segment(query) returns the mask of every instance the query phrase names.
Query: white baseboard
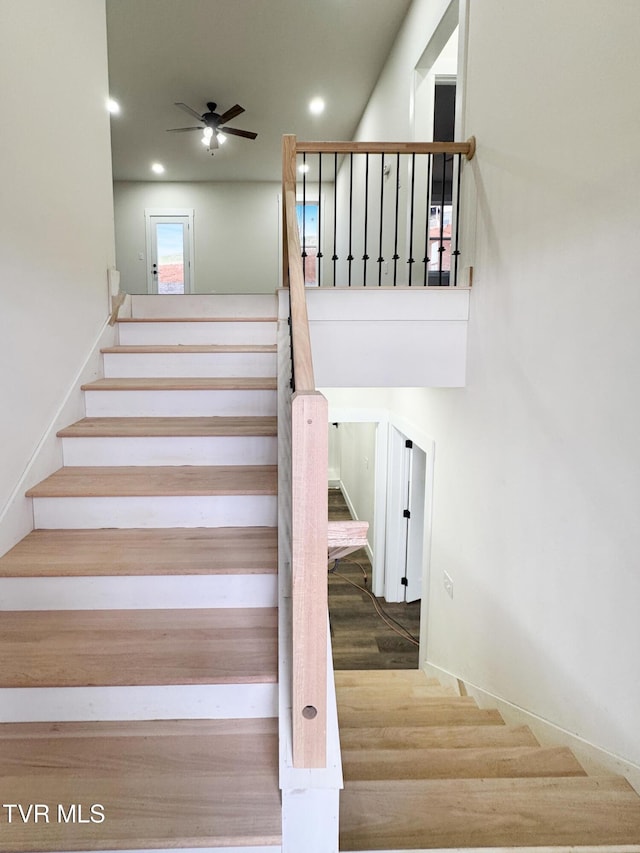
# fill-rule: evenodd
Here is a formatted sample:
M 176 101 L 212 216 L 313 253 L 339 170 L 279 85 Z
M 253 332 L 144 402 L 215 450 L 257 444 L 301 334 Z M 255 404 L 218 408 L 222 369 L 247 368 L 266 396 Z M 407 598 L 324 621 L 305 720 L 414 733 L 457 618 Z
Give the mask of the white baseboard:
M 608 751 L 562 728 L 557 725 L 487 691 L 477 685 L 457 678 L 454 674 L 428 662 L 423 662 L 422 668 L 428 675 L 438 678 L 444 686 L 454 686 L 457 690 L 462 683 L 467 694 L 476 700 L 480 708 L 496 708 L 509 725 L 528 725 L 542 746 L 566 746 L 570 748 L 589 775 L 605 775 L 612 774 L 624 776 L 640 795 L 640 766 Z M 636 846 L 632 846 L 628 849 L 636 851 Z
M 113 345 L 117 340 L 117 328 L 105 321 L 82 365 L 73 379 L 64 398 L 51 421 L 46 428 L 30 459 L 26 463 L 23 473 L 0 513 L 0 555 L 4 554 L 34 528 L 32 500 L 25 497 L 25 491 L 61 467 L 63 463 L 62 450 L 62 443 L 56 434 L 58 430 L 85 416 L 84 399 L 81 385 L 103 376 L 101 348 Z
M 618 845 L 614 847 L 610 845 L 547 846 L 505 847 L 491 847 L 473 848 L 469 847 L 461 848 L 412 848 L 411 853 L 514 853 L 514 849 L 519 853 L 640 853 L 640 845 Z M 407 853 L 406 849 L 392 849 L 360 851 L 358 853 Z M 145 853 L 156 853 L 156 851 L 145 851 Z M 340 853 L 351 853 L 344 850 Z M 203 851 L 203 853 L 209 853 L 209 851 Z

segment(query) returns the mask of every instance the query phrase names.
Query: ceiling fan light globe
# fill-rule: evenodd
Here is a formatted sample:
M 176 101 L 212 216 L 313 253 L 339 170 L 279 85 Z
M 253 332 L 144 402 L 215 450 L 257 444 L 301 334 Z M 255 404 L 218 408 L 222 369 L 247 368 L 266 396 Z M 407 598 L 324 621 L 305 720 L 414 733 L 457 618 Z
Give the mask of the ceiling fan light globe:
M 216 135 L 217 140 L 220 145 L 224 144 L 227 140 L 227 136 L 224 134 L 220 132 L 219 131 Z
M 213 128 L 212 128 L 208 126 L 204 128 L 203 133 L 203 140 L 207 142 L 207 144 L 213 135 Z

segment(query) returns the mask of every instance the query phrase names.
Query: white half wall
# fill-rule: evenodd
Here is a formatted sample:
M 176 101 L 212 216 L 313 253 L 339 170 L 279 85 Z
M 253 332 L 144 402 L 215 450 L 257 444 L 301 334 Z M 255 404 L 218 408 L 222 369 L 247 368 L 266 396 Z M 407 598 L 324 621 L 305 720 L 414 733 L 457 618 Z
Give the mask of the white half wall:
M 195 256 L 192 260 L 196 293 L 223 293 L 274 292 L 279 286 L 279 195 L 282 186 L 276 182 L 196 182 L 184 183 L 159 181 L 155 182 L 114 182 L 116 253 L 123 289 L 130 293 L 147 293 L 147 252 L 145 242 L 145 208 L 165 209 L 194 208 Z
M 0 381 L 3 416 L 0 425 L 0 514 L 25 471 L 30 460 L 108 316 L 107 269 L 114 264 L 114 242 L 109 117 L 106 107 L 108 93 L 105 0 L 59 0 L 55 4 L 34 0 L 3 0 L 0 9 L 0 77 L 3 81 L 0 150 L 0 239 L 2 246 L 2 309 L 0 313 Z
M 638 571 L 640 484 L 640 380 L 638 199 L 640 192 L 638 103 L 640 4 L 632 0 L 603 5 L 595 0 L 509 0 L 473 0 L 468 4 L 465 132 L 476 136 L 479 148 L 471 166 L 477 194 L 476 256 L 469 325 L 467 388 L 390 390 L 390 410 L 435 438 L 435 468 L 428 660 L 478 687 L 630 762 L 640 766 L 638 657 L 640 646 L 640 575 Z M 361 136 L 379 125 L 398 126 L 409 74 L 394 51 L 362 121 Z M 413 3 L 410 15 L 426 14 L 429 1 Z M 444 591 L 443 571 L 453 579 L 453 600 Z
M 307 288 L 307 304 L 316 382 L 319 387 L 459 387 L 465 385 L 467 324 L 469 300 L 469 290 L 462 288 Z

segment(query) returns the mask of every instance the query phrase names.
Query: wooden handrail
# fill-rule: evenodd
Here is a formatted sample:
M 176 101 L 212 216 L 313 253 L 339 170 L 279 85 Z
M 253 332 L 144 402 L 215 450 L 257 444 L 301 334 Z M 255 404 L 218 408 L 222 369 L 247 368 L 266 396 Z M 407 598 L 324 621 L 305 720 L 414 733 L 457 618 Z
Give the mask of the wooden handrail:
M 290 288 L 291 312 L 291 324 L 293 344 L 293 371 L 295 379 L 295 391 L 300 392 L 315 392 L 315 387 L 307 311 L 302 257 L 296 210 L 296 175 L 295 171 L 296 137 L 288 134 L 283 139 L 283 285 Z
M 332 142 L 322 141 L 297 141 L 295 148 L 296 153 L 332 153 L 345 154 L 350 153 L 399 154 L 464 154 L 467 160 L 471 160 L 475 154 L 476 142 L 475 137 L 471 136 L 466 142 L 371 142 L 337 141 Z M 295 171 L 293 178 L 295 182 Z
M 296 212 L 296 136 L 284 136 L 283 144 L 283 286 L 289 287 L 294 387 L 291 409 L 291 475 L 292 497 L 291 535 L 292 545 L 292 592 L 291 596 L 293 660 L 292 675 L 292 734 L 293 766 L 299 768 L 320 768 L 326 765 L 327 698 L 327 628 L 328 594 L 327 589 L 328 483 L 328 402 L 315 388 L 302 259 Z
M 295 190 L 287 189 L 285 196 L 285 204 L 287 223 L 289 270 L 289 282 L 291 305 L 291 330 L 293 341 L 293 351 L 295 386 L 296 392 L 312 392 L 316 391 L 312 359 L 303 269 L 299 236 L 297 224 Z

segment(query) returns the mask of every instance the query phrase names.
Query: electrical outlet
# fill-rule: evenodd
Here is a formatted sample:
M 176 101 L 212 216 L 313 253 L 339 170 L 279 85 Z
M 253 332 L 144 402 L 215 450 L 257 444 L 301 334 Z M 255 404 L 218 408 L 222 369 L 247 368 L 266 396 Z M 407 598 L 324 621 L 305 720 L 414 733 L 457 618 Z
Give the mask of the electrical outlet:
M 444 570 L 443 575 L 444 589 L 450 598 L 453 599 L 453 581 L 450 575 Z

